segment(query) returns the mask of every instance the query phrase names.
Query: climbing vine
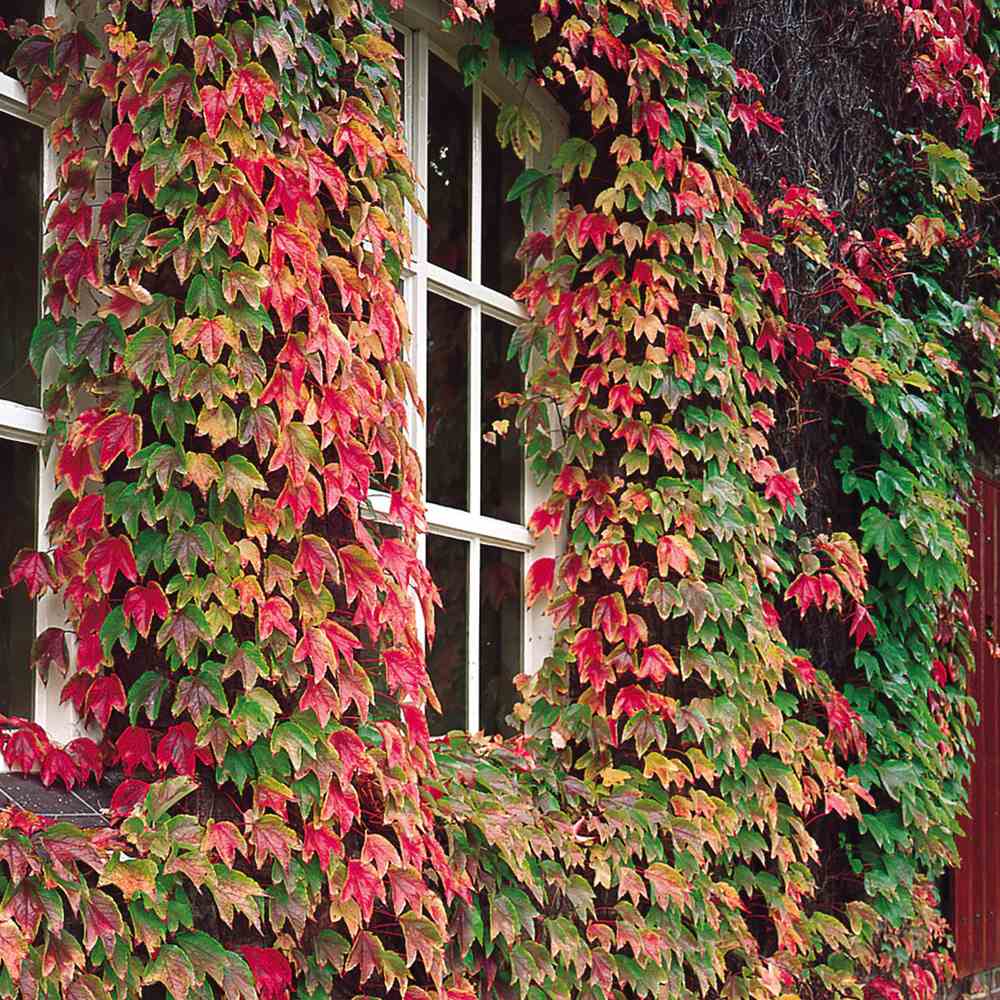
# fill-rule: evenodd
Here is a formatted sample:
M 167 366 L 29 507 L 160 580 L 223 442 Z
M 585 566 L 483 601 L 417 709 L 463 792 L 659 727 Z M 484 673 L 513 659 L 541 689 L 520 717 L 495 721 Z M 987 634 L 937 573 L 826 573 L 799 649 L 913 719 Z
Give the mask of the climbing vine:
M 60 747 L 23 719 L 0 736 L 8 765 L 75 788 L 120 767 L 109 827 L 92 833 L 11 810 L 0 814 L 0 993 L 96 1000 L 162 990 L 174 997 L 563 997 L 930 996 L 949 976 L 946 935 L 933 882 L 953 859 L 975 711 L 963 689 L 970 665 L 963 513 L 971 479 L 970 412 L 996 418 L 998 316 L 987 300 L 944 274 L 957 256 L 990 259 L 965 233 L 983 193 L 971 144 L 990 131 L 996 17 L 974 5 L 884 3 L 911 52 L 909 85 L 956 132 L 951 146 L 925 130 L 899 132 L 884 225 L 861 234 L 803 177 L 762 201 L 737 155 L 734 136 L 784 135 L 763 83 L 716 40 L 713 6 L 670 0 L 542 0 L 495 11 L 491 0 L 445 4 L 449 25 L 470 26 L 458 62 L 471 83 L 498 48 L 511 74 L 549 90 L 569 113 L 570 134 L 550 164 L 533 162 L 510 191 L 525 219 L 523 321 L 510 346 L 526 373 L 526 390 L 506 398 L 546 499 L 530 516 L 531 532 L 566 540 L 562 553 L 529 566 L 527 600 L 546 604 L 554 650 L 537 674 L 520 678 L 519 736 L 503 742 L 463 733 L 432 741 L 426 715 L 438 707 L 424 664 L 439 595 L 416 553 L 424 522 L 420 466 L 408 442 L 408 415 L 420 412 L 399 283 L 420 188 L 403 144 L 393 0 L 106 0 L 94 16 L 8 26 L 20 43 L 12 61 L 31 99 L 59 109 L 50 134 L 61 164 L 48 212 L 45 315 L 32 336 L 31 364 L 54 371 L 43 398 L 60 491 L 48 521 L 49 550 L 19 554 L 10 582 L 63 597 L 68 626 L 38 636 L 32 666 L 57 681 L 92 734 Z M 776 443 L 803 392 L 823 392 L 834 412 L 831 461 L 846 505 L 833 524 L 817 523 L 813 497 Z M 497 137 L 521 156 L 540 149 L 541 124 L 526 100 L 502 107 Z M 372 517 L 373 492 L 390 495 L 388 518 Z

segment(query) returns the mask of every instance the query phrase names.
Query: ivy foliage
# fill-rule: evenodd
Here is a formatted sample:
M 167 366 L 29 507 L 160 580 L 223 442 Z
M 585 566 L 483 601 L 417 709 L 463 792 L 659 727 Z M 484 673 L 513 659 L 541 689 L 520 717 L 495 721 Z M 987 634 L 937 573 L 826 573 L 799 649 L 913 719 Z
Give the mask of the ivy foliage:
M 962 689 L 970 665 L 962 502 L 970 487 L 969 406 L 995 417 L 997 315 L 981 297 L 958 296 L 932 273 L 959 240 L 964 207 L 982 197 L 970 152 L 920 133 L 905 140 L 931 194 L 923 212 L 868 236 L 846 231 L 815 190 L 795 182 L 762 207 L 731 157 L 733 130 L 781 132 L 760 85 L 712 36 L 712 11 L 676 0 L 541 0 L 504 22 L 489 0 L 446 4 L 450 22 L 475 24 L 458 59 L 469 82 L 480 74 L 496 41 L 507 74 L 548 88 L 570 112 L 571 134 L 550 164 L 534 164 L 512 189 L 525 221 L 524 321 L 510 346 L 528 374 L 516 421 L 546 499 L 529 520 L 533 533 L 566 534 L 565 554 L 530 566 L 527 597 L 544 602 L 556 633 L 552 657 L 521 685 L 520 736 L 504 743 L 459 734 L 431 742 L 425 713 L 436 708 L 417 613 L 431 642 L 436 591 L 415 550 L 424 525 L 419 464 L 408 442 L 408 401 L 418 410 L 398 277 L 410 251 L 406 220 L 418 184 L 400 137 L 399 66 L 388 6 L 368 0 L 107 0 L 100 36 L 84 15 L 12 31 L 22 39 L 12 61 L 32 100 L 59 108 L 51 139 L 62 160 L 49 214 L 46 314 L 31 340 L 32 364 L 56 370 L 44 396 L 60 493 L 49 519 L 50 550 L 19 555 L 11 581 L 63 596 L 70 629 L 43 632 L 33 654 L 96 733 L 59 747 L 26 721 L 3 736 L 6 762 L 72 788 L 121 766 L 110 827 L 92 833 L 9 810 L 0 815 L 0 994 L 98 1000 L 145 995 L 321 998 L 630 997 L 930 996 L 949 969 L 933 880 L 953 857 L 975 711 Z M 817 532 L 797 473 L 775 458 L 776 401 L 805 383 L 830 387 L 866 429 L 838 441 L 837 471 L 857 518 Z M 989 78 L 969 2 L 964 17 L 901 2 L 885 6 L 917 40 L 912 84 L 973 140 L 989 128 Z M 526 100 L 502 108 L 497 135 L 522 156 L 540 147 L 541 123 Z M 807 260 L 824 306 L 817 321 L 799 323 L 781 261 Z M 838 630 L 854 649 L 849 663 L 820 660 L 795 620 Z M 373 490 L 389 493 L 391 532 L 369 516 Z

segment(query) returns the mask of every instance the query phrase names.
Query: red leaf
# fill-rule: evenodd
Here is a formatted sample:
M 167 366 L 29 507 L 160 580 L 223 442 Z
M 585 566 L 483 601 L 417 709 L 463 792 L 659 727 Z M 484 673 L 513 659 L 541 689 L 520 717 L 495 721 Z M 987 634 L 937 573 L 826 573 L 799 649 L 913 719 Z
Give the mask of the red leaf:
M 58 254 L 52 266 L 52 273 L 55 278 L 63 280 L 71 300 L 75 303 L 79 301 L 79 288 L 81 281 L 85 280 L 93 287 L 99 287 L 101 283 L 99 263 L 99 249 L 96 243 L 86 246 L 75 240 L 66 246 L 62 252 Z
M 107 417 L 95 426 L 91 433 L 91 440 L 100 443 L 99 465 L 106 470 L 122 452 L 130 459 L 141 445 L 142 431 L 142 420 L 136 415 L 118 413 Z
M 255 123 L 259 122 L 266 108 L 270 106 L 278 96 L 277 88 L 266 70 L 258 63 L 251 63 L 232 73 L 227 84 L 226 93 L 230 106 L 242 97 L 248 117 Z
M 96 545 L 89 554 L 85 563 L 85 573 L 95 576 L 104 593 L 110 593 L 119 572 L 131 582 L 136 583 L 138 576 L 130 540 L 122 536 L 116 536 L 104 540 Z
M 132 777 L 137 767 L 141 766 L 150 773 L 154 773 L 156 769 L 156 762 L 153 755 L 152 746 L 152 730 L 136 726 L 129 726 L 121 734 L 115 744 L 116 758 L 121 765 L 126 775 Z
M 94 466 L 89 447 L 86 443 L 81 443 L 76 449 L 68 443 L 60 451 L 56 472 L 57 478 L 66 482 L 75 496 L 81 496 L 84 484 L 89 478 L 101 482 L 101 475 Z
M 118 676 L 113 674 L 104 676 L 94 681 L 88 692 L 85 707 L 86 713 L 96 719 L 102 730 L 106 730 L 112 711 L 124 712 L 127 704 L 124 688 Z
M 304 573 L 308 579 L 314 593 L 318 593 L 327 575 L 333 583 L 338 579 L 338 566 L 336 558 L 328 542 L 317 535 L 306 535 L 301 539 L 293 567 L 296 573 Z
M 82 543 L 91 537 L 100 537 L 104 529 L 104 520 L 105 502 L 102 494 L 92 494 L 84 497 L 74 506 L 67 519 L 67 526 L 74 531 L 78 542 Z
M 544 592 L 551 597 L 554 587 L 555 559 L 546 557 L 535 561 L 529 569 L 527 580 L 527 590 L 526 599 L 528 606 L 532 606 Z
M 151 623 L 155 616 L 165 621 L 169 613 L 169 607 L 164 593 L 159 583 L 154 581 L 144 586 L 133 587 L 126 594 L 123 601 L 123 609 L 126 622 L 132 622 L 142 637 L 148 637 Z
M 22 728 L 5 738 L 2 751 L 5 762 L 14 770 L 24 773 L 31 773 L 40 765 L 49 747 L 48 742 L 44 735 L 33 728 Z
M 593 628 L 580 630 L 573 643 L 572 650 L 576 657 L 578 670 L 581 680 L 586 684 L 590 684 L 599 695 L 609 683 L 614 680 L 614 672 L 604 655 L 603 643 L 599 632 Z
M 299 708 L 304 711 L 311 709 L 315 714 L 320 725 L 325 727 L 331 716 L 340 716 L 340 702 L 333 687 L 324 679 L 316 683 L 308 681 L 304 692 L 299 701 Z
M 33 599 L 46 590 L 56 590 L 57 584 L 50 557 L 46 554 L 23 548 L 17 553 L 10 569 L 10 584 L 15 587 L 19 582 L 24 582 L 29 597 Z
M 52 214 L 49 223 L 49 228 L 55 236 L 57 244 L 61 245 L 65 243 L 71 235 L 75 234 L 81 242 L 86 243 L 91 235 L 93 212 L 92 207 L 81 201 L 76 207 L 71 207 L 70 199 L 60 203 Z
M 849 634 L 855 639 L 856 647 L 860 647 L 868 636 L 875 638 L 877 634 L 877 630 L 867 607 L 860 603 L 856 603 L 851 616 L 851 624 Z
M 91 775 L 99 782 L 103 777 L 104 769 L 104 758 L 100 747 L 92 740 L 86 737 L 81 737 L 71 741 L 65 746 L 66 751 L 75 762 L 81 783 L 87 782 Z
M 365 921 L 370 921 L 373 912 L 375 899 L 385 901 L 385 888 L 382 881 L 372 867 L 359 861 L 352 860 L 347 863 L 347 874 L 342 892 L 342 899 L 354 899 L 360 907 Z
M 172 768 L 178 775 L 194 775 L 197 760 L 208 766 L 212 761 L 211 753 L 205 747 L 196 747 L 197 732 L 191 723 L 185 722 L 170 727 L 159 743 L 156 752 L 156 758 L 161 772 Z
M 376 561 L 365 549 L 357 545 L 350 545 L 340 549 L 338 553 L 342 568 L 348 604 L 353 604 L 358 596 L 362 597 L 363 603 L 373 607 L 378 603 L 377 591 L 380 586 L 384 586 L 384 579 Z
M 258 621 L 259 639 L 262 641 L 266 639 L 275 631 L 280 631 L 293 643 L 297 637 L 297 631 L 292 621 L 292 609 L 288 602 L 282 597 L 271 597 L 260 606 Z
M 344 857 L 344 848 L 341 840 L 328 826 L 314 826 L 307 823 L 304 828 L 303 860 L 307 862 L 315 855 L 319 858 L 320 867 L 324 873 L 328 870 L 331 858 L 335 855 L 339 857 Z
M 78 782 L 80 778 L 77 766 L 72 757 L 64 750 L 56 748 L 50 748 L 46 754 L 41 767 L 41 781 L 47 787 L 51 786 L 58 778 L 70 791 Z
M 112 815 L 120 819 L 129 815 L 137 804 L 144 800 L 150 787 L 149 783 L 136 779 L 126 779 L 117 786 L 112 796 L 110 804 Z
M 672 655 L 661 645 L 656 644 L 645 647 L 640 666 L 635 675 L 641 679 L 647 678 L 658 684 L 662 684 L 666 679 L 668 675 L 676 675 L 678 671 Z
M 292 969 L 286 957 L 278 950 L 245 945 L 239 949 L 250 968 L 254 978 L 260 1000 L 284 1000 L 288 997 L 292 982 Z
M 827 745 L 836 744 L 845 756 L 853 750 L 861 761 L 865 760 L 867 752 L 867 741 L 861 726 L 860 716 L 854 711 L 845 697 L 838 691 L 832 690 L 824 705 L 827 715 L 829 730 Z
M 232 867 L 237 853 L 246 856 L 247 852 L 247 846 L 244 837 L 233 823 L 226 821 L 215 821 L 209 820 L 202 843 L 202 850 L 207 851 L 215 850 L 225 865 Z
M 801 488 L 797 480 L 797 476 L 794 472 L 788 475 L 782 474 L 775 474 L 768 481 L 765 488 L 765 499 L 777 499 L 782 509 L 783 513 L 787 512 L 788 507 L 794 503 L 797 497 L 801 495 Z
M 228 112 L 230 105 L 230 100 L 226 93 L 211 85 L 206 85 L 200 89 L 200 95 L 207 134 L 213 139 L 218 136 L 222 122 Z M 242 237 L 238 242 L 242 243 Z

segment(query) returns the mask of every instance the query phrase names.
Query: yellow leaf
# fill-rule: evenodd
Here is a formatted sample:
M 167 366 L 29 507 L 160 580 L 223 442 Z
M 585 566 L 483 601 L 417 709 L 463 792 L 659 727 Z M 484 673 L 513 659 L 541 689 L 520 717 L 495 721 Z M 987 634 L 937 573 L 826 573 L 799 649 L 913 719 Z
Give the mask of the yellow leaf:
M 630 776 L 628 773 L 612 767 L 609 767 L 602 771 L 600 775 L 602 783 L 605 787 L 613 788 L 629 780 Z

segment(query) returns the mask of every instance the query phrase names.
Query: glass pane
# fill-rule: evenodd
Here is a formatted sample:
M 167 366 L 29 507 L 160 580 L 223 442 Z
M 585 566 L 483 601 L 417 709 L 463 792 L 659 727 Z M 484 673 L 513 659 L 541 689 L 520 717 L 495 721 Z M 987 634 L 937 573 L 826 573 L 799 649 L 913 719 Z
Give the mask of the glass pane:
M 431 680 L 442 707 L 442 717 L 430 710 L 428 721 L 432 733 L 439 734 L 467 727 L 468 636 L 468 582 L 469 544 L 464 541 L 430 535 L 427 539 L 427 563 L 428 569 L 441 595 L 443 606 L 437 610 L 435 640 L 428 653 L 428 668 Z
M 465 86 L 461 75 L 432 53 L 429 58 L 428 136 L 428 175 L 429 258 L 431 262 L 465 277 L 469 277 L 471 199 L 472 91 Z
M 3 0 L 1 15 L 9 24 L 17 19 L 22 18 L 32 23 L 40 23 L 44 16 L 44 0 Z M 0 34 L 0 72 L 9 73 L 8 67 L 9 59 L 20 42 L 12 39 L 5 34 Z
M 488 734 L 512 735 L 514 731 L 506 720 L 517 700 L 514 678 L 522 672 L 522 586 L 523 556 L 519 553 L 483 545 L 481 551 L 480 669 L 480 726 Z
M 467 308 L 430 293 L 428 301 L 427 376 L 427 473 L 428 497 L 431 502 L 462 509 L 469 508 L 469 360 L 470 314 Z
M 4 468 L 8 484 L 0 499 L 0 578 L 7 582 L 9 568 L 19 549 L 36 545 L 38 457 L 37 449 L 31 446 L 0 439 L 0 467 Z M 23 583 L 5 593 L 0 603 L 0 714 L 28 717 L 32 714 L 32 685 L 29 664 L 30 653 L 35 631 L 34 603 L 28 598 Z
M 524 452 L 515 425 L 516 407 L 502 407 L 497 399 L 498 394 L 521 392 L 524 386 L 523 375 L 516 360 L 506 361 L 506 354 L 514 328 L 494 318 L 482 315 L 482 369 L 481 373 L 482 413 L 482 435 L 494 434 L 493 426 L 495 421 L 509 421 L 509 427 L 505 435 L 481 441 L 481 512 L 485 515 L 517 523 L 523 523 Z
M 38 319 L 40 290 L 41 194 L 42 132 L 38 127 L 0 113 L 0 219 L 4 220 L 0 228 L 0 397 L 28 405 L 39 405 L 39 387 L 27 361 L 31 334 Z
M 502 149 L 496 137 L 498 110 L 491 100 L 484 96 L 482 107 L 483 123 L 484 177 L 482 201 L 483 229 L 482 252 L 482 284 L 510 295 L 523 279 L 522 265 L 515 256 L 524 235 L 524 228 L 520 218 L 518 202 L 506 202 L 507 195 L 524 169 L 524 165 L 510 148 Z

